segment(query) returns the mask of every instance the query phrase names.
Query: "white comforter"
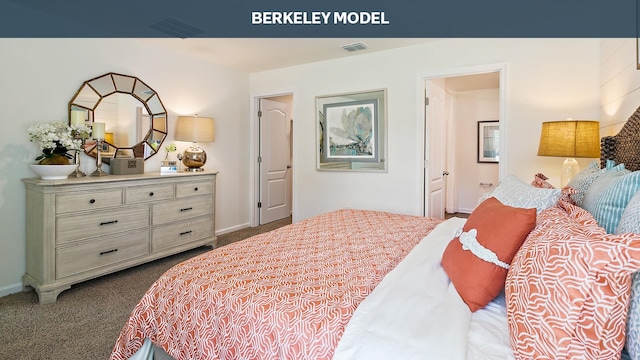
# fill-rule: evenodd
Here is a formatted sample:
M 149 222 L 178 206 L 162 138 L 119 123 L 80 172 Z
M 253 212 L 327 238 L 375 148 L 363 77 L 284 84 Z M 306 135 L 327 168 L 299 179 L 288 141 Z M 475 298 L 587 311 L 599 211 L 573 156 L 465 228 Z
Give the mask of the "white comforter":
M 464 225 L 465 219 L 453 218 L 442 223 L 420 242 L 395 269 L 391 271 L 367 298 L 357 308 L 344 333 L 334 355 L 333 360 L 376 359 L 436 359 L 479 359 L 486 360 L 514 358 L 509 342 L 504 296 L 498 297 L 485 308 L 472 314 L 457 292 L 440 265 L 441 257 L 448 243 L 454 236 L 455 231 Z

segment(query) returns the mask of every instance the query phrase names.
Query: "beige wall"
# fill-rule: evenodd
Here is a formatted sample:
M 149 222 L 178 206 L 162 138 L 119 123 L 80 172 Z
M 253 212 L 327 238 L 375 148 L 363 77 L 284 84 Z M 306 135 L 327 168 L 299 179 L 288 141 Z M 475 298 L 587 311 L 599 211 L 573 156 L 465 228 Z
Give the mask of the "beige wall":
M 640 72 L 637 68 L 636 39 L 630 38 L 626 39 L 603 39 L 600 44 L 600 114 L 598 118 L 601 122 L 601 136 L 612 135 L 617 133 L 627 119 L 640 105 Z
M 216 142 L 208 144 L 199 144 L 207 150 L 208 158 L 205 168 L 219 170 L 216 215 L 218 233 L 248 226 L 249 201 L 246 190 L 250 187 L 248 172 L 248 150 L 245 144 L 249 132 L 248 85 L 248 74 L 223 69 L 196 59 L 191 59 L 134 39 L 0 39 L 0 115 L 2 127 L 0 134 L 0 215 L 0 296 L 20 290 L 25 267 L 25 193 L 21 178 L 35 176 L 26 165 L 32 162 L 38 151 L 37 145 L 28 141 L 27 128 L 33 124 L 54 121 L 67 121 L 67 104 L 83 81 L 110 72 L 115 72 L 137 76 L 158 92 L 168 112 L 169 130 L 168 142 L 173 142 L 173 129 L 178 115 L 193 114 L 215 117 Z M 156 155 L 145 163 L 145 171 L 158 171 L 163 155 Z M 178 150 L 182 151 L 189 143 L 177 142 Z M 85 160 L 84 165 L 95 169 L 94 163 Z
M 507 140 L 504 158 L 506 173 L 512 173 L 524 179 L 530 179 L 535 172 L 543 172 L 558 184 L 562 159 L 536 157 L 540 127 L 543 121 L 571 117 L 592 118 L 598 116 L 599 83 L 598 78 L 599 41 L 595 39 L 447 39 L 416 46 L 251 74 L 251 95 L 293 92 L 296 123 L 294 130 L 294 220 L 300 220 L 334 209 L 346 207 L 374 209 L 420 215 L 422 207 L 422 151 L 423 147 L 422 78 L 453 75 L 457 70 L 492 64 L 505 64 L 505 116 L 503 133 Z M 388 92 L 388 173 L 341 173 L 316 171 L 316 137 L 315 96 L 358 91 L 386 88 Z

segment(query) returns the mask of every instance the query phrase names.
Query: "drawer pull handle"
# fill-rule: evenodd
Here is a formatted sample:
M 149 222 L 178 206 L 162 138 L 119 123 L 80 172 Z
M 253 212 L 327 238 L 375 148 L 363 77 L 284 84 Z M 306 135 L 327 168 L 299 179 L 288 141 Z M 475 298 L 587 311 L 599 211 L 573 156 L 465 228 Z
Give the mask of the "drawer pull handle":
M 187 207 L 189 208 L 184 208 L 180 209 L 180 212 L 188 211 L 194 209 L 191 207 Z
M 198 191 L 198 187 L 196 187 L 195 186 L 194 191 Z
M 150 192 L 149 195 L 150 196 L 154 196 L 154 192 Z
M 94 199 L 90 199 L 89 202 L 91 204 L 93 204 L 97 201 Z
M 118 251 L 117 247 L 116 249 L 114 249 L 106 251 L 100 252 L 99 256 L 100 255 L 103 255 L 111 253 L 116 252 Z
M 190 230 L 188 231 L 182 232 L 179 234 L 180 236 L 185 235 L 192 233 L 192 231 Z
M 105 225 L 113 224 L 118 223 L 118 220 L 111 220 L 113 221 L 102 222 L 101 221 L 100 226 Z

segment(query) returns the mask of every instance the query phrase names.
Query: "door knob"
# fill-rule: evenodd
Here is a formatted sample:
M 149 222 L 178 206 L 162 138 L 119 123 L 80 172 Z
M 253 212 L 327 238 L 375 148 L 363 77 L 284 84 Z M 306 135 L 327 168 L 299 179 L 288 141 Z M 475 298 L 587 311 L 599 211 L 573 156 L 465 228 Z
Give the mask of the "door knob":
M 289 169 L 292 167 L 291 165 L 287 165 L 286 168 Z

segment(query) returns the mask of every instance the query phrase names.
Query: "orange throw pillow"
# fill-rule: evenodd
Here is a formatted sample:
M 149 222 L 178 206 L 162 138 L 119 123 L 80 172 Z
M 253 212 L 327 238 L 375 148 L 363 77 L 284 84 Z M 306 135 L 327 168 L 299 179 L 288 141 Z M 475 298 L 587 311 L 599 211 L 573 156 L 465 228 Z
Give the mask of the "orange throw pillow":
M 443 254 L 442 265 L 459 294 L 472 312 L 484 307 L 500 293 L 504 286 L 509 265 L 520 247 L 530 232 L 536 225 L 536 208 L 527 209 L 511 207 L 503 204 L 495 198 L 489 198 L 483 202 L 473 211 L 462 229 L 448 245 Z

